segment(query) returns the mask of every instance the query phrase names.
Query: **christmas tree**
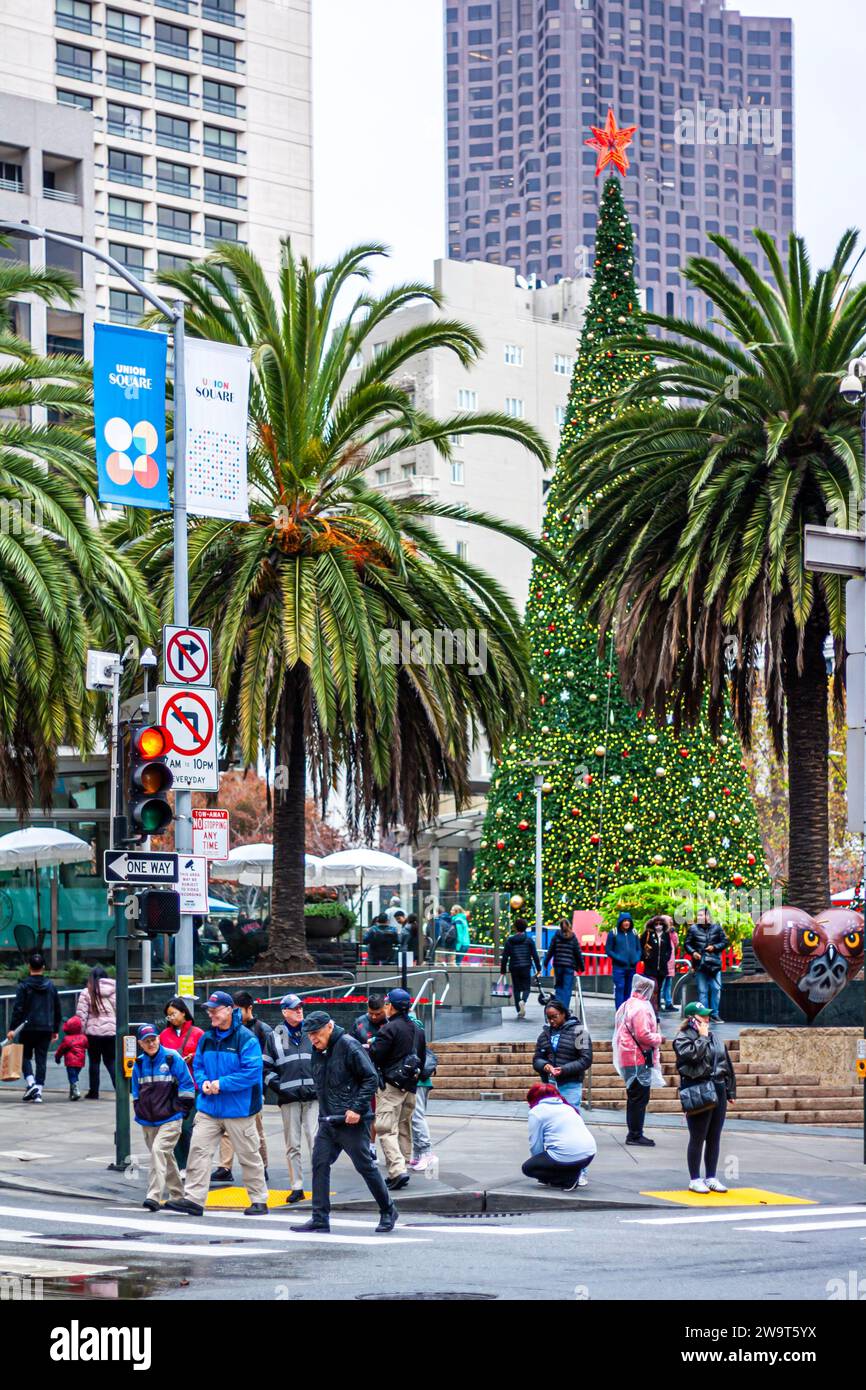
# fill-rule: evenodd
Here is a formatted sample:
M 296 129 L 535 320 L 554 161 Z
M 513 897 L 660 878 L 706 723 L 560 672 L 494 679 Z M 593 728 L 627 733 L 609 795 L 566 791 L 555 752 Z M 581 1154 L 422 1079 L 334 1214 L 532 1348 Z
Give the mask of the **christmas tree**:
M 528 917 L 534 897 L 535 776 L 542 775 L 543 899 L 545 923 L 577 908 L 597 907 L 606 893 L 644 866 L 689 870 L 711 885 L 747 892 L 768 884 L 761 841 L 738 738 L 729 719 L 717 740 L 702 725 L 679 735 L 627 705 L 621 692 L 611 640 L 600 657 L 597 631 L 575 611 L 565 576 L 537 558 L 533 564 L 526 618 L 538 691 L 529 731 L 513 741 L 494 772 L 475 874 L 475 887 L 523 897 Z M 595 269 L 558 456 L 616 410 L 616 395 L 647 369 L 647 360 L 609 345 L 611 339 L 635 332 L 641 311 L 634 279 L 633 233 L 616 176 L 610 176 L 604 186 L 597 230 Z M 552 551 L 562 556 L 581 518 L 563 514 L 555 472 L 546 507 L 544 537 Z M 621 152 L 622 135 L 609 115 L 607 129 L 595 133 Z

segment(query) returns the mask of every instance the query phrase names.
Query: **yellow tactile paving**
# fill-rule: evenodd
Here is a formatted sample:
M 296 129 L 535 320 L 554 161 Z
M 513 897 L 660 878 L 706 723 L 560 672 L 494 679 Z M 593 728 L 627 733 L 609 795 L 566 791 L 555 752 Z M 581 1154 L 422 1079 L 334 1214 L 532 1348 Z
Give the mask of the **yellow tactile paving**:
M 690 1206 L 727 1208 L 745 1206 L 762 1206 L 817 1205 L 813 1200 L 770 1191 L 758 1188 L 734 1188 L 725 1193 L 712 1193 L 705 1194 L 694 1192 L 688 1189 L 660 1191 L 642 1191 L 642 1195 Z
M 250 1200 L 245 1188 L 237 1186 L 219 1188 L 209 1193 L 206 1203 L 207 1208 L 233 1209 L 237 1208 L 242 1209 L 249 1205 Z M 284 1207 L 291 1190 L 269 1190 L 268 1199 L 268 1207 Z M 305 1193 L 306 1198 L 310 1197 L 311 1193 Z

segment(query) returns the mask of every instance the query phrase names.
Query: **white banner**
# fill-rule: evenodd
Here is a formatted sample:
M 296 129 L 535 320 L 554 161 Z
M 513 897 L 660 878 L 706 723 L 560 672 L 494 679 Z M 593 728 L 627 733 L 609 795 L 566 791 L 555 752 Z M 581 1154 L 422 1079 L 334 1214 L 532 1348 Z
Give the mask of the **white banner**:
M 185 363 L 186 375 L 187 446 L 186 461 L 188 510 L 189 514 L 248 520 L 247 471 L 247 422 L 251 353 L 249 348 L 187 337 Z

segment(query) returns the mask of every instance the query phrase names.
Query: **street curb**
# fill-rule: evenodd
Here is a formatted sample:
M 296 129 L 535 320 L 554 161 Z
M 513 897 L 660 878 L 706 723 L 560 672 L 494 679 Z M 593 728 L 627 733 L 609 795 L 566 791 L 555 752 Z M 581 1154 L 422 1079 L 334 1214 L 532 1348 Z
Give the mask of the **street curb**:
M 31 1180 L 27 1181 L 5 1173 L 0 1173 L 0 1189 L 8 1189 L 25 1191 L 33 1195 L 43 1195 L 63 1197 L 73 1197 L 96 1201 L 111 1201 L 123 1196 L 123 1192 L 111 1193 L 97 1193 L 67 1186 L 60 1186 L 42 1181 L 35 1183 Z
M 395 1202 L 401 1215 L 417 1213 L 464 1216 L 501 1215 L 510 1214 L 519 1215 L 531 1212 L 570 1211 L 626 1211 L 656 1209 L 681 1209 L 686 1205 L 669 1202 L 615 1200 L 611 1198 L 578 1197 L 572 1194 L 557 1195 L 540 1192 L 514 1192 L 507 1189 L 467 1190 L 425 1195 L 396 1195 Z M 332 1211 L 376 1212 L 376 1204 L 367 1197 L 331 1202 Z

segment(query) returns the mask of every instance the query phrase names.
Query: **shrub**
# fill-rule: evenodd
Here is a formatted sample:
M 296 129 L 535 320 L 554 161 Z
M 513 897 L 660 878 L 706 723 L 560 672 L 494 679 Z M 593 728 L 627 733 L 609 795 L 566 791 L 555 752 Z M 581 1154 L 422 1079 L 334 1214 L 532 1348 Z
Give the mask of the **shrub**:
M 356 926 L 356 915 L 348 903 L 331 901 L 327 902 L 306 903 L 304 909 L 305 919 L 309 917 L 331 919 L 338 917 L 344 920 L 339 934 L 343 934 Z
M 752 935 L 753 920 L 732 902 L 724 890 L 709 886 L 696 874 L 686 871 L 648 867 L 635 870 L 631 881 L 611 889 L 599 905 L 604 920 L 599 929 L 606 932 L 615 926 L 618 914 L 624 910 L 632 913 L 636 929 L 640 934 L 648 917 L 660 914 L 670 915 L 678 929 L 682 946 L 688 925 L 694 921 L 698 908 L 707 905 L 712 919 L 724 927 L 731 942 L 736 943 Z

